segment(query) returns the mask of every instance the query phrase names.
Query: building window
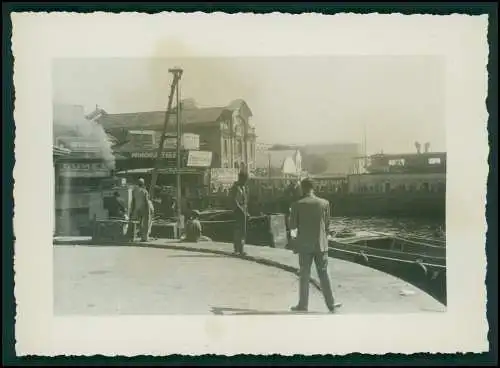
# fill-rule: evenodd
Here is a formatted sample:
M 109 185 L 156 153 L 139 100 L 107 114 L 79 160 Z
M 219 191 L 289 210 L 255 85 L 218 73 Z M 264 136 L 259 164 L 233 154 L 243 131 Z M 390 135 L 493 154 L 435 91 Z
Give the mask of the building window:
M 441 159 L 439 158 L 429 158 L 428 160 L 428 164 L 431 165 L 437 165 L 441 164 Z
M 242 145 L 240 140 L 237 140 L 236 143 L 236 150 L 234 151 L 238 152 L 238 154 L 242 152 Z
M 405 160 L 403 159 L 395 159 L 393 160 L 389 160 L 389 166 L 404 166 L 405 164 Z
M 229 155 L 228 144 L 228 140 L 226 139 L 224 139 L 224 153 L 225 157 L 228 157 Z

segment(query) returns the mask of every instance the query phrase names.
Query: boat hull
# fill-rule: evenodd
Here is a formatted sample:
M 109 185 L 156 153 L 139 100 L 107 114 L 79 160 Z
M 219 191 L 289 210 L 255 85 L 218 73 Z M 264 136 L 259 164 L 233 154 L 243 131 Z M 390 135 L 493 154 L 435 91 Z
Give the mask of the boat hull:
M 413 239 L 396 238 L 375 233 L 364 236 L 361 240 L 355 237 L 333 240 L 329 241 L 329 256 L 335 258 L 359 264 L 390 274 L 407 282 L 422 290 L 446 306 L 446 247 L 438 245 L 429 245 L 425 239 Z M 265 216 L 253 217 L 249 219 L 247 231 L 247 244 L 283 248 L 287 246 L 287 234 L 283 215 L 267 215 Z M 203 228 L 203 234 L 215 241 L 232 243 L 233 239 L 233 228 L 234 224 L 231 211 L 216 211 L 202 213 L 200 217 Z
M 430 295 L 443 304 L 447 305 L 446 272 L 446 248 L 421 245 L 417 246 L 413 243 L 406 243 L 405 239 L 382 238 L 367 240 L 360 243 L 344 243 L 332 239 L 329 243 L 329 256 L 335 258 L 363 265 L 390 274 L 407 282 L 417 287 Z

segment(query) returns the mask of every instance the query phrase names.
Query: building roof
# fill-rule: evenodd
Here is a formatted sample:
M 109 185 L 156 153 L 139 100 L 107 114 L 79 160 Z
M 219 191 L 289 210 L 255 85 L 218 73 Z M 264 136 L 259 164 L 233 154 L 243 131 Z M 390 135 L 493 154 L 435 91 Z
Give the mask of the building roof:
M 53 156 L 66 156 L 70 155 L 71 151 L 68 149 L 60 147 L 54 146 L 53 147 Z
M 277 151 L 270 150 L 266 151 L 256 151 L 256 158 L 255 163 L 257 168 L 267 169 L 269 166 L 274 169 L 281 169 L 284 163 L 287 158 L 292 158 L 295 164 L 295 158 L 296 150 L 279 150 Z
M 95 110 L 85 115 L 85 118 L 88 120 L 95 120 L 102 116 L 107 114 L 107 112 L 103 109 L 98 106 L 96 106 Z
M 236 99 L 232 101 L 227 105 L 227 108 L 231 110 L 235 110 L 239 109 L 244 108 L 246 109 L 249 116 L 252 116 L 253 114 L 247 103 L 242 99 Z
M 120 128 L 125 127 L 134 129 L 161 128 L 164 124 L 166 113 L 165 111 L 154 111 L 150 112 L 127 113 L 117 114 L 109 114 L 103 115 L 96 120 L 106 129 Z M 181 113 L 181 118 L 182 124 L 204 124 L 217 122 L 227 117 L 231 116 L 231 110 L 225 107 L 210 107 L 206 108 L 195 108 L 183 109 Z M 175 124 L 176 120 L 175 113 L 170 116 L 169 124 Z
M 166 111 L 154 111 L 152 112 L 124 113 L 122 114 L 110 114 L 99 117 L 98 122 L 106 129 L 124 127 L 141 129 L 142 128 L 163 127 L 166 115 Z M 195 109 L 183 110 L 181 117 L 183 124 L 213 122 L 217 121 L 221 115 L 224 109 L 222 108 L 209 108 L 205 109 Z M 175 123 L 175 115 L 171 115 L 169 123 Z

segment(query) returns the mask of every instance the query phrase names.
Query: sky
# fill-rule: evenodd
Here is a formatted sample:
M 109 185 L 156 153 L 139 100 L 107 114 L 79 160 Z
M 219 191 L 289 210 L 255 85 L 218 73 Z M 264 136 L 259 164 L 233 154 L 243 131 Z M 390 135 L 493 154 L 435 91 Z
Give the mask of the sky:
M 298 144 L 321 143 L 362 143 L 366 133 L 366 153 L 415 152 L 414 141 L 430 142 L 432 151 L 445 151 L 445 61 L 437 56 L 341 56 L 208 58 L 164 59 L 128 59 L 124 58 L 88 59 L 56 59 L 53 63 L 53 98 L 55 103 L 82 104 L 88 113 L 98 105 L 110 113 L 160 111 L 166 108 L 172 75 L 167 70 L 177 65 L 184 69 L 181 85 L 181 98 L 194 98 L 200 107 L 224 106 L 234 99 L 243 98 L 252 110 L 258 141 L 265 143 Z

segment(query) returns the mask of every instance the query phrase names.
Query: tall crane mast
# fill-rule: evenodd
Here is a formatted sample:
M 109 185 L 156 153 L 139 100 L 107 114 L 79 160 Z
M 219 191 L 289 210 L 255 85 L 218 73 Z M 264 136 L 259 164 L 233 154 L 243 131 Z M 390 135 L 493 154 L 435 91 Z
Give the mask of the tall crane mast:
M 150 198 L 153 199 L 154 197 L 159 168 L 162 160 L 162 155 L 167 132 L 168 125 L 170 117 L 173 113 L 172 106 L 174 96 L 177 92 L 176 114 L 177 134 L 176 136 L 177 140 L 177 177 L 177 201 L 178 215 L 180 208 L 180 196 L 181 192 L 180 185 L 180 154 L 181 152 L 180 147 L 181 143 L 180 130 L 180 114 L 179 91 L 179 83 L 183 73 L 183 69 L 177 67 L 169 69 L 169 72 L 173 74 L 173 81 L 171 86 L 163 128 L 157 153 L 155 162 L 152 173 L 152 177 L 150 187 Z

